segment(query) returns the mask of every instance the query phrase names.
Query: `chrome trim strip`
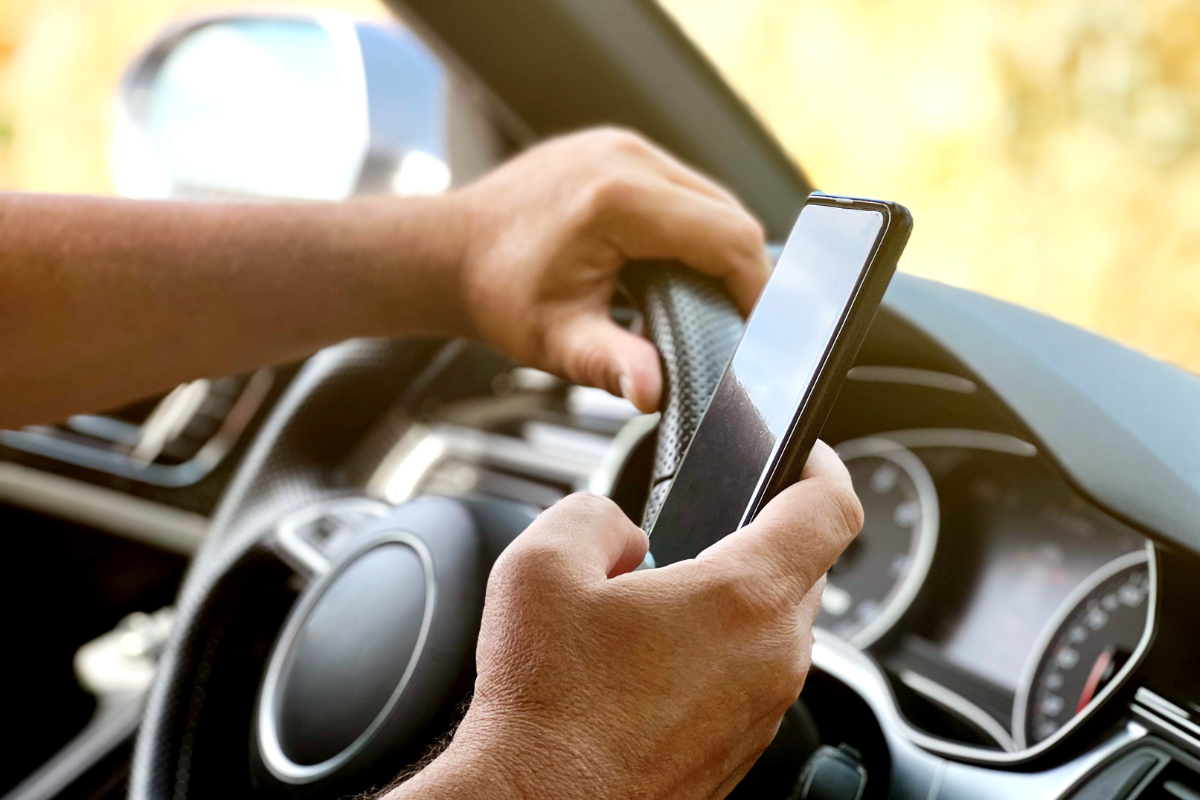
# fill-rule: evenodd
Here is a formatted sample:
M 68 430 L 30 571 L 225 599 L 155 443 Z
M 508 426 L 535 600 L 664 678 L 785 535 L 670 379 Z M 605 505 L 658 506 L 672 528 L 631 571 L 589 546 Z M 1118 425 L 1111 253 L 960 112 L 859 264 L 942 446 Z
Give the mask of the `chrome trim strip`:
M 414 497 L 426 476 L 445 458 L 452 457 L 473 463 L 514 470 L 530 477 L 576 486 L 583 485 L 590 480 L 598 464 L 594 461 L 562 454 L 548 454 L 535 449 L 524 439 L 493 433 L 452 423 L 436 422 L 430 424 L 414 423 L 384 458 L 368 482 L 367 493 L 396 505 Z
M 150 465 L 158 458 L 165 446 L 178 437 L 195 417 L 211 393 L 212 382 L 204 377 L 177 386 L 161 400 L 141 425 L 137 442 L 128 454 L 130 461 L 140 468 Z
M 851 368 L 847 374 L 847 379 L 859 382 L 871 382 L 901 384 L 921 386 L 964 394 L 971 394 L 977 392 L 977 383 L 966 378 L 943 372 L 899 366 L 878 366 L 864 365 Z
M 929 428 L 927 429 L 905 429 L 871 434 L 871 438 L 883 438 L 912 449 L 939 447 L 951 447 L 986 450 L 1025 457 L 1037 456 L 1038 451 L 1035 445 L 1011 435 L 985 430 L 944 428 Z
M 1176 739 L 1178 743 L 1188 748 L 1195 754 L 1200 755 L 1200 739 L 1179 728 L 1172 720 L 1154 712 L 1149 708 L 1135 704 L 1132 708 L 1133 716 L 1149 725 L 1154 729 Z
M 36 426 L 20 430 L 0 430 L 0 444 L 49 458 L 147 484 L 170 488 L 178 488 L 193 485 L 208 475 L 232 449 L 265 400 L 274 380 L 272 369 L 262 369 L 251 376 L 216 432 L 189 461 L 173 465 L 139 462 L 121 453 L 62 438 Z
M 185 556 L 195 553 L 207 532 L 210 519 L 204 516 L 102 487 L 17 464 L 0 462 L 0 500 L 10 504 L 89 526 Z
M 1082 599 L 1098 585 L 1124 569 L 1142 563 L 1148 564 L 1149 578 L 1146 613 L 1147 621 L 1137 647 L 1127 663 L 1089 703 L 1082 712 L 1077 713 L 1060 731 L 1071 728 L 1098 706 L 1120 685 L 1124 682 L 1143 657 L 1152 636 L 1156 610 L 1157 588 L 1157 572 L 1153 545 L 1147 541 L 1144 549 L 1121 556 L 1099 568 L 1078 585 L 1059 605 L 1038 636 L 1022 671 L 1014 700 L 1012 725 L 1014 740 L 1018 748 L 1026 748 L 1025 734 L 1026 710 L 1036 670 L 1054 635 Z M 1046 741 L 1059 738 L 1057 732 Z
M 1182 726 L 1197 736 L 1200 736 L 1200 726 L 1193 721 L 1192 716 L 1189 712 L 1150 690 L 1144 687 L 1139 687 L 1135 694 L 1135 701 Z
M 599 465 L 588 480 L 587 489 L 591 493 L 609 497 L 616 487 L 616 479 L 634 449 L 643 438 L 654 430 L 659 423 L 660 413 L 656 412 L 648 415 L 638 415 L 628 420 L 620 429 L 610 443 Z
M 1003 725 L 988 713 L 969 700 L 948 688 L 912 670 L 905 670 L 898 675 L 900 681 L 917 693 L 934 703 L 940 705 L 968 721 L 992 738 L 1005 751 L 1012 752 L 1016 749 L 1013 739 Z
M 937 800 L 940 789 L 945 776 L 947 765 L 942 763 L 936 771 L 928 792 L 926 796 L 926 800 Z
M 101 705 L 83 729 L 45 762 L 4 795 L 2 800 L 50 800 L 62 796 L 71 785 L 119 747 L 133 737 L 141 721 L 144 702 L 143 693 L 118 699 L 110 705 Z
M 974 800 L 1012 800 L 1016 798 L 1060 798 L 1080 784 L 1088 775 L 1093 773 L 1115 754 L 1143 738 L 1149 733 L 1145 727 L 1135 722 L 1129 722 L 1126 726 L 1093 749 L 1062 765 L 1039 773 L 1025 773 L 992 769 L 955 763 L 948 764 L 939 788 L 939 797 L 950 798 L 970 797 Z
M 1010 782 L 1040 792 L 1035 796 L 1054 797 L 1114 751 L 1145 735 L 1147 729 L 1135 723 L 1129 723 L 1124 730 L 1078 759 L 1043 773 L 1010 772 L 1003 769 L 1025 763 L 1053 747 L 1064 734 L 1075 727 L 1082 716 L 1036 747 L 1011 753 L 993 751 L 943 740 L 916 729 L 903 717 L 889 683 L 881 668 L 871 657 L 838 638 L 818 630 L 812 651 L 812 666 L 844 683 L 866 702 L 879 721 L 895 757 L 915 761 L 914 751 L 926 759 L 941 757 L 962 763 L 951 764 L 946 777 L 960 780 L 967 775 L 980 775 L 980 788 L 996 789 L 996 797 L 1009 796 Z M 1057 791 L 1048 792 L 1045 782 L 1051 782 Z M 965 794 L 974 797 L 985 795 Z
M 383 724 L 401 696 L 418 664 L 430 631 L 436 600 L 436 578 L 431 554 L 422 540 L 408 532 L 395 530 L 381 532 L 366 538 L 347 552 L 336 570 L 325 573 L 311 591 L 307 592 L 288 620 L 272 653 L 259 699 L 257 718 L 257 739 L 264 762 L 272 774 L 281 781 L 293 785 L 307 784 L 332 774 L 364 747 Z M 283 667 L 290 657 L 297 636 L 312 610 L 332 581 L 360 556 L 375 548 L 390 543 L 399 543 L 412 549 L 420 559 L 425 573 L 426 595 L 421 626 L 413 652 L 399 681 L 388 701 L 368 726 L 350 745 L 333 757 L 315 765 L 297 765 L 282 751 L 277 728 L 277 695 Z

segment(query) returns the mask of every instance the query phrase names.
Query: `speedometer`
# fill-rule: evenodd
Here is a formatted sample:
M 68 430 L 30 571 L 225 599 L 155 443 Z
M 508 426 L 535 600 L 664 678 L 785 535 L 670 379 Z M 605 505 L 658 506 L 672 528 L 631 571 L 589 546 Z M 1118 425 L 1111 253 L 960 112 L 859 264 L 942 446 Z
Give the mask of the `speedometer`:
M 1013 735 L 1018 747 L 1033 746 L 1050 737 L 1089 705 L 1099 700 L 1128 673 L 1127 666 L 1146 636 L 1153 597 L 1149 552 L 1145 550 L 1123 555 L 1096 571 L 1069 596 L 1051 619 L 1032 654 L 1021 681 L 1014 707 Z
M 830 570 L 816 625 L 861 648 L 878 640 L 907 610 L 928 573 L 936 545 L 938 526 L 938 500 L 932 479 L 921 460 L 909 450 L 887 439 L 866 438 L 846 442 L 835 448 L 846 465 L 863 506 L 865 522 L 861 532 Z

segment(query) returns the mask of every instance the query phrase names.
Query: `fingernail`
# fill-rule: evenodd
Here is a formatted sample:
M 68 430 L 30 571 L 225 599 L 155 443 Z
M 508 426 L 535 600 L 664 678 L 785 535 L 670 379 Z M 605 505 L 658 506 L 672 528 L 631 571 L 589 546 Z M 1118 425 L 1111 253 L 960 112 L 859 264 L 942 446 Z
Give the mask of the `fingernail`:
M 631 402 L 633 402 L 632 391 L 632 382 L 629 376 L 625 374 L 621 374 L 618 379 L 618 385 L 622 396 Z

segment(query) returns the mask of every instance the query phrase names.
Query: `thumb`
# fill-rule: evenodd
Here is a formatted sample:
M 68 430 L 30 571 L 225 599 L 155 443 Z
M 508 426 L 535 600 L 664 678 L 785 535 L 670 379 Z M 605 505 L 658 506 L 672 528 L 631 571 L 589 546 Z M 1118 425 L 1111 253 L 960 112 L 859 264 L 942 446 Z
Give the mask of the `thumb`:
M 818 440 L 809 457 L 800 481 L 786 489 L 768 503 L 751 523 L 727 536 L 705 550 L 700 557 L 747 565 L 763 580 L 782 589 L 797 604 L 818 582 L 863 526 L 863 513 L 848 472 L 833 449 Z
M 648 538 L 644 531 L 633 523 L 611 499 L 588 494 L 578 493 L 568 496 L 544 511 L 505 551 L 501 558 L 506 563 L 522 560 L 526 555 L 536 560 L 537 569 L 576 577 L 586 582 L 594 582 L 624 574 L 633 570 L 642 562 L 648 549 Z
M 662 389 L 662 374 L 657 350 L 652 343 L 619 327 L 605 314 L 592 312 L 573 316 L 560 325 L 551 335 L 550 348 L 561 371 L 571 380 L 605 389 L 612 394 L 625 397 L 645 414 L 658 410 Z

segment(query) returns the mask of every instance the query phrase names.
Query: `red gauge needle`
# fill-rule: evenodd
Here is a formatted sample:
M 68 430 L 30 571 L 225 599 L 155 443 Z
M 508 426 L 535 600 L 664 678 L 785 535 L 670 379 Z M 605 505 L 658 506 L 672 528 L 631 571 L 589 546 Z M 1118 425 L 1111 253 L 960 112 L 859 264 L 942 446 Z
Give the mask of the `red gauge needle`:
M 1116 645 L 1111 645 L 1099 654 L 1090 671 L 1080 696 L 1075 713 L 1077 714 L 1083 710 L 1094 697 L 1113 662 L 1116 651 Z

